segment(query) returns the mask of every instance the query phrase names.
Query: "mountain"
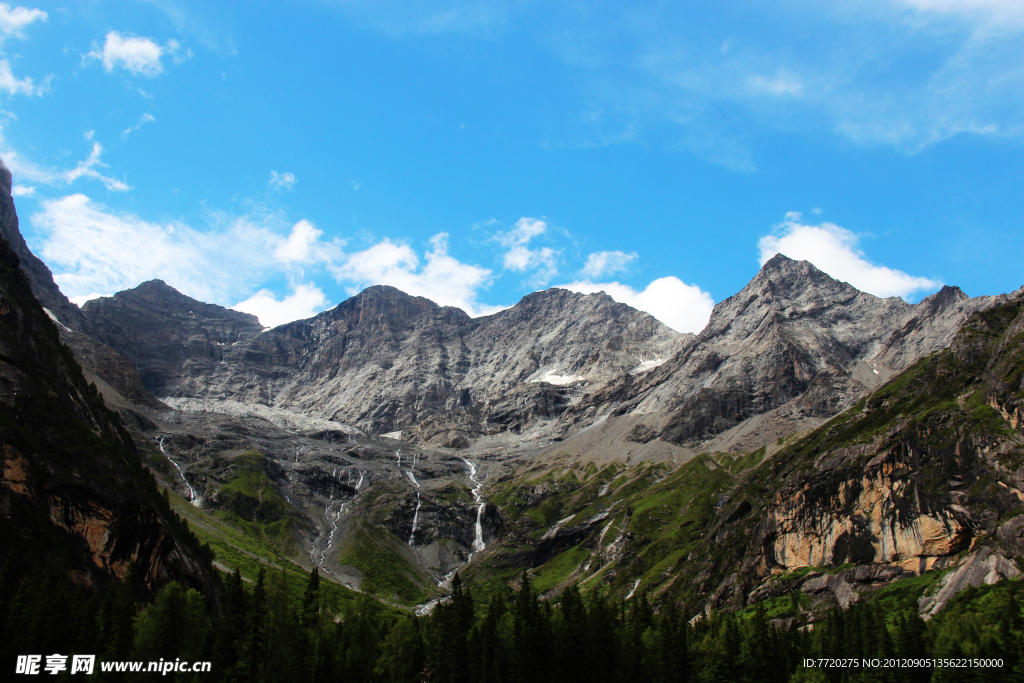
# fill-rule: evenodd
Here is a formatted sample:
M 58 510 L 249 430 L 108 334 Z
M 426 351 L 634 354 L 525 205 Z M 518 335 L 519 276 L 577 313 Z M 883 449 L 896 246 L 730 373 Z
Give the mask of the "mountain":
M 131 403 L 156 407 L 160 404 L 145 388 L 134 364 L 102 342 L 86 316 L 59 290 L 48 267 L 30 251 L 19 229 L 19 222 L 11 194 L 12 176 L 0 160 L 0 235 L 18 257 L 21 269 L 26 275 L 33 294 L 53 321 L 57 324 L 63 341 L 73 349 L 89 380 L 100 384 L 128 398 Z
M 82 468 L 107 471 L 110 452 L 119 464 L 97 489 L 76 494 L 105 520 L 126 519 L 126 505 L 153 512 L 115 527 L 151 568 L 146 580 L 206 581 L 184 558 L 203 556 L 166 504 L 153 497 L 148 471 L 177 495 L 168 500 L 227 564 L 248 572 L 269 559 L 293 580 L 314 565 L 341 583 L 407 606 L 439 597 L 457 568 L 473 579 L 480 597 L 497 594 L 525 569 L 539 591 L 552 596 L 577 580 L 585 591 L 603 585 L 625 600 L 642 591 L 694 613 L 713 607 L 740 611 L 754 601 L 792 600 L 792 619 L 813 621 L 833 602 L 845 606 L 889 590 L 904 591 L 931 615 L 962 587 L 1016 575 L 1023 482 L 1021 478 L 1020 295 L 971 298 L 950 286 L 916 304 L 867 295 L 803 262 L 776 255 L 740 292 L 717 305 L 706 328 L 698 336 L 677 334 L 648 315 L 608 298 L 556 289 L 530 294 L 510 309 L 482 318 L 377 285 L 310 319 L 266 330 L 250 315 L 191 299 L 157 279 L 78 308 L 63 298 L 46 269 L 21 240 L 12 204 L 0 194 L 0 222 L 9 241 L 26 253 L 21 283 L 53 307 L 31 309 L 31 331 L 12 328 L 4 358 L 32 381 L 10 370 L 10 404 L 44 386 L 32 431 L 9 432 L 16 448 L 5 473 L 6 506 L 45 480 L 54 491 L 70 490 Z M 47 475 L 23 474 L 31 438 L 49 440 L 40 452 L 60 452 L 67 412 L 89 423 L 109 454 L 83 434 L 70 440 L 83 452 L 77 469 L 47 464 Z M 5 533 L 30 549 L 32 534 L 17 538 L 17 529 L 45 529 L 38 549 L 80 535 L 115 534 L 97 521 L 48 529 L 43 514 L 22 506 Z M 73 571 L 96 565 L 118 576 L 122 565 L 80 545 Z M 180 550 L 176 556 L 149 550 L 152 538 Z M 85 372 L 78 376 L 61 339 L 70 346 Z M 30 298 L 23 291 L 13 299 L 27 312 Z M 125 432 L 104 403 L 118 410 Z
M 931 352 L 946 346 L 971 312 L 1005 301 L 1005 297 L 968 297 L 955 287 L 948 287 L 914 305 L 897 298 L 880 299 L 834 279 L 807 262 L 792 260 L 780 254 L 770 259 L 741 291 L 716 305 L 706 328 L 668 361 L 649 373 L 625 376 L 592 393 L 566 411 L 560 419 L 561 431 L 567 435 L 603 416 L 626 417 L 631 429 L 627 438 L 637 441 L 660 440 L 701 449 L 701 443 L 745 424 L 748 434 L 738 434 L 729 446 L 739 449 L 759 441 L 754 448 L 784 435 L 810 427 L 851 405 L 892 376 Z
M 529 567 L 536 587 L 555 592 L 576 581 L 585 590 L 602 584 L 625 596 L 641 590 L 658 602 L 683 605 L 690 615 L 713 608 L 737 611 L 763 601 L 803 624 L 822 618 L 835 603 L 844 608 L 877 595 L 896 602 L 898 610 L 909 602 L 928 619 L 963 589 L 1019 576 L 1024 547 L 1024 297 L 1018 295 L 971 316 L 947 348 L 928 355 L 817 429 L 783 439 L 773 456 L 763 446 L 748 453 L 705 452 L 676 467 L 661 462 L 611 463 L 602 468 L 564 453 L 531 461 L 488 491 L 506 520 L 502 541 L 472 571 L 477 582 L 492 582 L 508 567 Z
M 471 432 L 522 428 L 528 414 L 553 419 L 585 384 L 607 381 L 648 361 L 668 357 L 686 339 L 646 314 L 616 302 L 604 294 L 584 295 L 556 289 L 529 295 L 509 310 L 475 320 L 459 309 L 445 307 L 387 286 L 373 286 L 318 316 L 262 332 L 254 317 L 191 300 L 156 280 L 117 295 L 88 302 L 82 312 L 106 342 L 137 363 L 146 386 L 157 395 L 171 399 L 191 398 L 256 404 L 350 424 L 375 433 L 413 428 L 429 418 L 440 418 L 453 411 L 475 410 Z M 502 403 L 512 391 L 518 397 L 514 407 Z
M 207 376 L 213 373 L 216 364 L 237 362 L 236 358 L 241 355 L 235 346 L 260 334 L 264 330 L 255 316 L 200 302 L 181 294 L 160 280 L 153 280 L 112 296 L 90 300 L 82 307 L 82 316 L 88 321 L 96 337 L 135 363 L 146 388 L 157 396 L 174 395 L 179 386 L 195 376 Z
M 188 529 L 160 497 L 152 475 L 143 467 L 133 442 L 114 412 L 107 409 L 94 384 L 88 384 L 70 349 L 61 342 L 57 326 L 37 301 L 16 255 L 5 242 L 0 243 L 0 452 L 4 458 L 0 491 L 0 534 L 13 574 L 43 572 L 62 575 L 79 584 L 97 586 L 113 577 L 123 579 L 130 574 L 148 592 L 174 578 L 200 588 L 213 600 L 216 595 L 208 568 L 209 558 Z

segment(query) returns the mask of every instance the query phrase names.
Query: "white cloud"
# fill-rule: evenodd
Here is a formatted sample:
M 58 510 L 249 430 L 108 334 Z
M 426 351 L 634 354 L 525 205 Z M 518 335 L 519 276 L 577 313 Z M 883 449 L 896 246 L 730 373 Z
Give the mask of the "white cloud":
M 106 71 L 111 72 L 118 66 L 137 76 L 155 77 L 163 72 L 162 55 L 167 51 L 175 51 L 178 46 L 176 41 L 171 41 L 165 49 L 149 38 L 130 36 L 122 36 L 118 31 L 109 31 L 106 36 L 102 51 L 97 47 L 86 56 L 101 60 Z
M 822 271 L 839 280 L 847 282 L 862 291 L 882 297 L 900 296 L 906 298 L 917 292 L 937 289 L 942 283 L 928 278 L 911 276 L 901 271 L 871 263 L 857 246 L 859 239 L 856 234 L 835 224 L 825 223 L 815 226 L 801 224 L 801 214 L 791 211 L 772 234 L 764 236 L 759 240 L 760 260 L 761 266 L 776 254 L 781 253 L 792 259 L 809 261 Z
M 323 233 L 307 220 L 303 219 L 293 225 L 289 234 L 278 246 L 274 252 L 274 258 L 279 262 L 286 265 L 306 265 L 319 263 L 328 264 L 334 263 L 343 255 L 341 249 L 344 245 L 344 240 L 336 239 L 326 243 L 320 240 Z
M 45 84 L 40 86 L 36 86 L 32 78 L 27 77 L 19 79 L 14 76 L 9 63 L 7 59 L 0 59 L 0 90 L 11 95 L 22 94 L 29 96 L 34 96 L 47 92 L 50 88 Z
M 587 280 L 595 279 L 624 272 L 633 261 L 638 257 L 636 253 L 627 253 L 620 251 L 602 251 L 589 254 L 586 262 L 580 274 Z
M 54 272 L 54 278 L 64 293 L 72 299 L 93 295 L 98 292 L 117 292 L 159 277 L 180 291 L 197 299 L 228 305 L 251 293 L 276 269 L 272 255 L 281 238 L 267 228 L 240 218 L 205 233 L 179 223 L 156 224 L 127 213 L 113 211 L 80 193 L 42 202 L 40 211 L 32 215 L 31 221 L 41 237 L 38 253 Z
M 96 168 L 108 166 L 99 160 L 104 147 L 98 142 L 94 142 L 92 151 L 87 159 L 78 163 L 77 167 L 62 174 L 68 185 L 81 177 L 85 177 L 101 181 L 110 191 L 126 191 L 132 188 L 120 180 L 101 174 Z
M 19 38 L 25 38 L 22 29 L 36 21 L 46 21 L 48 17 L 47 12 L 37 9 L 30 9 L 23 7 L 16 7 L 12 9 L 7 3 L 0 3 L 0 40 L 10 37 Z
M 785 69 L 780 69 L 774 76 L 768 77 L 757 75 L 749 78 L 748 82 L 751 88 L 756 92 L 779 96 L 787 95 L 797 97 L 803 94 L 804 85 L 799 77 Z
M 411 295 L 425 297 L 441 305 L 458 307 L 475 317 L 496 312 L 503 307 L 483 305 L 477 300 L 478 290 L 487 286 L 491 279 L 491 270 L 463 263 L 448 254 L 448 233 L 439 233 L 430 239 L 431 248 L 425 255 L 425 262 L 421 267 L 419 258 L 410 246 L 385 239 L 365 250 L 344 255 L 331 269 L 338 282 L 346 286 L 348 293 L 353 294 L 370 285 L 380 284 L 393 286 Z
M 95 292 L 90 292 L 92 293 L 67 298 L 80 307 L 90 300 L 106 297 L 111 297 L 115 293 L 109 292 L 105 293 Z
M 278 191 L 283 190 L 289 190 L 296 184 L 297 180 L 293 174 L 288 172 L 280 174 L 272 169 L 268 183 L 271 188 Z
M 669 276 L 654 280 L 642 291 L 638 292 L 630 286 L 614 282 L 596 283 L 588 281 L 579 281 L 557 287 L 585 294 L 589 294 L 603 291 L 616 301 L 648 313 L 675 331 L 698 333 L 706 326 L 714 306 L 714 301 L 710 295 L 695 285 L 688 285 L 675 276 Z
M 35 195 L 36 187 L 34 186 L 27 186 L 16 184 L 12 188 L 12 196 L 17 197 L 23 196 L 30 197 Z
M 80 178 L 87 178 L 101 181 L 110 191 L 126 191 L 132 189 L 125 182 L 101 173 L 98 169 L 108 167 L 101 160 L 103 148 L 99 142 L 93 142 L 90 154 L 85 160 L 79 161 L 75 168 L 64 170 L 52 169 L 41 167 L 24 158 L 17 152 L 6 145 L 6 141 L 0 135 L 0 154 L 15 177 L 53 186 L 62 186 L 71 184 Z M 93 131 L 86 131 L 85 138 L 90 141 L 93 136 Z
M 494 239 L 498 244 L 508 249 L 503 258 L 503 265 L 507 269 L 519 272 L 532 271 L 533 275 L 532 282 L 535 286 L 546 284 L 557 272 L 558 252 L 548 247 L 530 249 L 528 245 L 532 239 L 545 233 L 547 229 L 547 223 L 543 220 L 526 217 L 522 217 L 507 231 L 497 233 Z
M 122 139 L 126 139 L 128 135 L 136 131 L 146 123 L 151 122 L 155 122 L 156 120 L 150 113 L 144 113 L 140 118 L 137 124 L 126 129 L 121 134 Z
M 273 293 L 265 289 L 261 290 L 247 299 L 230 308 L 255 315 L 265 327 L 275 327 L 293 321 L 312 317 L 326 308 L 328 301 L 320 288 L 311 283 L 306 283 L 293 286 L 293 293 L 278 300 Z

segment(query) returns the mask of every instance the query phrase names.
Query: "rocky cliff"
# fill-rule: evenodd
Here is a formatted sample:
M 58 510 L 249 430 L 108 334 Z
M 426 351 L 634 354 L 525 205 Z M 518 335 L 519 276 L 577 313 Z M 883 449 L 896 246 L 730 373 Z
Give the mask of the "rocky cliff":
M 64 571 L 74 581 L 95 586 L 109 576 L 124 578 L 132 569 L 134 577 L 150 590 L 175 577 L 203 589 L 212 599 L 215 591 L 196 540 L 159 497 L 153 478 L 144 470 L 131 439 L 114 414 L 106 408 L 95 386 L 87 383 L 70 349 L 61 342 L 57 327 L 36 300 L 16 254 L 4 243 L 0 243 L 0 453 L 4 459 L 0 486 L 0 536 L 15 568 L 47 567 L 51 571 Z
M 925 357 L 816 430 L 789 439 L 770 457 L 763 447 L 748 453 L 703 453 L 675 468 L 662 463 L 610 464 L 602 470 L 565 454 L 534 463 L 494 486 L 491 494 L 508 521 L 505 540 L 477 571 L 483 580 L 489 567 L 532 566 L 538 584 L 554 589 L 576 580 L 586 587 L 603 581 L 624 595 L 641 588 L 658 601 L 677 601 L 695 612 L 711 607 L 733 610 L 784 596 L 821 614 L 833 603 L 846 607 L 903 579 L 921 577 L 904 594 L 917 601 L 921 615 L 931 616 L 962 588 L 1019 576 L 1024 555 L 1024 299 L 1019 293 L 1007 301 L 972 315 L 948 347 Z
M 425 420 L 460 411 L 499 412 L 499 428 L 505 428 L 524 412 L 554 418 L 585 383 L 602 383 L 645 362 L 669 357 L 685 339 L 649 316 L 602 295 L 580 295 L 559 289 L 531 294 L 509 310 L 474 320 L 462 311 L 384 286 L 371 287 L 319 316 L 262 332 L 254 317 L 191 300 L 159 282 L 150 282 L 116 296 L 88 302 L 83 311 L 105 341 L 138 364 L 147 387 L 161 396 L 227 400 L 271 406 L 382 432 L 413 427 Z M 486 408 L 518 389 L 517 407 Z
M 880 299 L 834 279 L 811 265 L 776 254 L 740 292 L 716 305 L 706 328 L 663 365 L 642 375 L 627 375 L 588 396 L 565 412 L 561 420 L 563 433 L 569 433 L 603 415 L 631 415 L 645 423 L 637 438 L 695 445 L 766 412 L 784 408 L 785 416 L 831 417 L 925 355 L 946 346 L 969 314 L 1005 299 L 994 297 L 967 298 L 958 288 L 947 287 L 914 306 L 898 298 Z

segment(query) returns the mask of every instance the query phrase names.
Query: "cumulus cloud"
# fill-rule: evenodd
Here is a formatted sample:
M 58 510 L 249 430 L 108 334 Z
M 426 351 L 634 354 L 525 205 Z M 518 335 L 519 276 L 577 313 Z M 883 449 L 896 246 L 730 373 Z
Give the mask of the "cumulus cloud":
M 288 172 L 279 174 L 277 171 L 272 170 L 270 174 L 270 179 L 268 183 L 271 188 L 278 191 L 285 190 L 289 190 L 296 184 L 297 180 L 293 174 Z
M 328 302 L 322 290 L 311 282 L 294 286 L 291 294 L 279 299 L 270 291 L 265 289 L 230 308 L 255 315 L 265 327 L 275 327 L 293 321 L 312 317 L 326 308 Z
M 368 286 L 377 284 L 390 285 L 412 295 L 425 297 L 441 305 L 454 306 L 462 309 L 472 316 L 484 315 L 496 312 L 503 307 L 484 305 L 477 300 L 478 290 L 488 285 L 491 279 L 491 270 L 462 262 L 448 254 L 448 233 L 440 233 L 432 237 L 422 265 L 415 251 L 408 245 L 385 239 L 362 251 L 346 254 L 331 269 L 338 282 L 344 285 L 351 295 Z
M 126 139 L 128 135 L 136 131 L 146 123 L 151 122 L 155 122 L 156 120 L 150 113 L 144 113 L 140 118 L 137 124 L 126 129 L 121 134 L 122 139 Z
M 595 279 L 624 272 L 633 261 L 637 259 L 637 253 L 627 253 L 620 251 L 603 251 L 590 253 L 580 274 L 587 280 Z
M 533 249 L 529 248 L 529 241 L 547 232 L 547 223 L 543 220 L 524 217 L 518 220 L 510 230 L 497 233 L 493 240 L 507 249 L 503 259 L 503 264 L 506 269 L 519 272 L 532 271 L 532 283 L 537 286 L 545 284 L 557 273 L 558 252 L 548 247 Z
M 179 222 L 155 223 L 126 212 L 114 211 L 79 193 L 58 199 L 41 201 L 41 210 L 30 218 L 42 242 L 32 246 L 55 272 L 54 279 L 68 297 L 77 303 L 133 287 L 157 277 L 189 296 L 253 313 L 268 327 L 311 316 L 328 305 L 323 289 L 305 279 L 306 268 L 329 272 L 351 296 L 369 285 L 386 284 L 445 305 L 456 306 L 477 317 L 502 309 L 480 303 L 477 294 L 491 283 L 491 270 L 462 262 L 448 253 L 448 234 L 436 234 L 422 257 L 409 245 L 385 239 L 359 251 L 345 252 L 343 239 L 324 241 L 322 231 L 305 219 L 284 230 L 277 224 L 246 217 L 219 217 L 214 225 L 199 229 Z M 286 296 L 269 289 L 265 283 L 278 277 L 292 283 Z
M 149 38 L 130 36 L 122 36 L 118 31 L 109 31 L 106 36 L 102 49 L 96 47 L 85 57 L 99 59 L 108 73 L 117 68 L 122 68 L 137 76 L 154 77 L 163 72 L 162 56 L 166 53 L 176 53 L 179 48 L 178 42 L 172 40 L 165 46 L 161 46 Z
M 330 242 L 320 241 L 323 233 L 307 220 L 303 219 L 293 225 L 289 234 L 277 247 L 274 252 L 274 257 L 278 262 L 288 265 L 295 265 L 328 264 L 336 262 L 342 255 L 341 249 L 344 245 L 344 240 L 335 239 Z
M 596 283 L 589 281 L 580 281 L 558 286 L 565 289 L 585 294 L 589 294 L 603 291 L 616 301 L 648 313 L 676 331 L 698 333 L 706 326 L 714 306 L 714 301 L 710 295 L 695 285 L 688 285 L 673 275 L 654 280 L 642 291 L 638 291 L 629 286 L 615 282 Z
M 9 37 L 24 38 L 23 29 L 30 24 L 36 21 L 46 21 L 48 17 L 47 12 L 37 9 L 30 9 L 23 7 L 11 8 L 7 3 L 0 3 L 0 41 Z
M 270 230 L 240 218 L 206 233 L 179 223 L 160 224 L 143 220 L 132 214 L 113 211 L 80 193 L 43 202 L 39 212 L 32 215 L 31 220 L 42 239 L 38 253 L 54 272 L 54 279 L 69 298 L 79 300 L 99 292 L 117 292 L 154 278 L 160 278 L 183 293 L 198 299 L 227 305 L 251 293 L 273 270 L 272 254 L 280 238 Z
M 12 196 L 17 197 L 23 196 L 30 197 L 35 195 L 36 187 L 34 186 L 29 186 L 14 184 L 12 188 Z
M 943 283 L 928 278 L 912 276 L 907 273 L 871 263 L 857 246 L 859 238 L 856 234 L 835 224 L 807 225 L 801 223 L 801 213 L 790 212 L 772 234 L 763 236 L 758 243 L 761 266 L 778 253 L 797 260 L 807 260 L 832 277 L 850 284 L 862 291 L 882 297 L 898 296 L 907 298 L 915 293 L 937 289 Z

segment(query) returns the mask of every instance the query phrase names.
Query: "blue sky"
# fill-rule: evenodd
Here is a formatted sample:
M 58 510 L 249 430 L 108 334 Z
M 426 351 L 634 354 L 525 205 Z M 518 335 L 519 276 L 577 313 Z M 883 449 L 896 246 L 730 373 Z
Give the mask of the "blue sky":
M 806 260 L 868 292 L 916 301 L 947 283 L 972 295 L 1007 292 L 1024 285 L 1024 5 L 1017 0 L 856 0 L 845 2 L 600 3 L 355 1 L 252 3 L 89 2 L 0 5 L 0 156 L 12 171 L 22 231 L 68 295 L 79 302 L 159 277 L 190 296 L 256 313 L 269 326 L 327 309 L 369 285 L 385 283 L 479 315 L 511 305 L 528 292 L 552 286 L 607 292 L 686 332 L 702 328 L 713 304 L 737 292 L 776 251 Z

